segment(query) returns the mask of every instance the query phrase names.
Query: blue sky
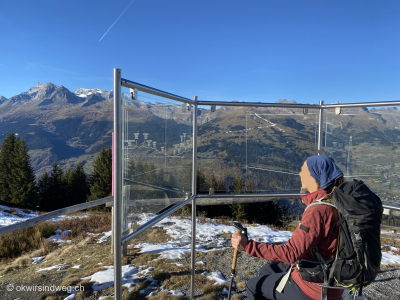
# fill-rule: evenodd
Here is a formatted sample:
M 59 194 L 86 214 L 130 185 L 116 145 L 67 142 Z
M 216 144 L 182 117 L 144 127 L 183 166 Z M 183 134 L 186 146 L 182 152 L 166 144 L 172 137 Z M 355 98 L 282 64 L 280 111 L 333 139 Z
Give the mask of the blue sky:
M 112 90 L 113 68 L 122 68 L 122 77 L 190 98 L 197 95 L 201 100 L 274 102 L 281 98 L 306 103 L 316 103 L 320 100 L 330 103 L 335 102 L 387 101 L 400 99 L 400 42 L 399 35 L 400 1 L 349 1 L 241 0 L 135 0 L 125 13 L 104 37 L 100 39 L 131 2 L 131 0 L 68 0 L 0 1 L 0 95 L 9 97 L 28 90 L 38 82 L 52 82 L 74 91 L 79 87 Z

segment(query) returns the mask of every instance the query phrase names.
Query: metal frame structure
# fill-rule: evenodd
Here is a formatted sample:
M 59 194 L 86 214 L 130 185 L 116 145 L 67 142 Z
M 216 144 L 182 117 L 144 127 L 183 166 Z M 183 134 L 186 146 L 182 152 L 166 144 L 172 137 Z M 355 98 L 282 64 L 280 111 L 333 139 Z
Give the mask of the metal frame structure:
M 318 105 L 309 104 L 277 103 L 243 102 L 199 101 L 195 96 L 193 100 L 147 86 L 121 78 L 121 69 L 114 69 L 114 138 L 113 143 L 114 151 L 113 155 L 114 167 L 113 165 L 114 177 L 113 181 L 114 189 L 114 213 L 113 218 L 114 242 L 114 299 L 118 300 L 122 300 L 122 284 L 121 271 L 122 247 L 137 235 L 157 223 L 177 210 L 187 204 L 192 204 L 192 223 L 191 266 L 191 299 L 195 298 L 195 253 L 196 221 L 196 199 L 235 198 L 249 199 L 253 198 L 265 198 L 265 201 L 272 201 L 279 197 L 284 198 L 299 198 L 302 194 L 232 194 L 221 194 L 215 195 L 201 194 L 197 194 L 196 188 L 197 128 L 197 109 L 198 105 L 217 106 L 269 107 L 292 108 L 315 109 L 319 109 L 318 122 L 318 145 L 317 149 L 319 155 L 322 148 L 322 142 L 323 130 L 322 126 L 324 109 L 335 108 L 358 107 L 385 106 L 400 106 L 400 101 L 373 102 L 355 103 L 326 104 L 321 100 Z M 193 106 L 193 146 L 192 169 L 192 195 L 186 199 L 179 202 L 153 219 L 139 227 L 136 231 L 125 236 L 122 236 L 122 227 L 121 225 L 122 215 L 122 110 L 121 87 L 122 86 L 185 103 Z M 384 205 L 384 208 L 395 210 L 400 210 L 399 207 Z

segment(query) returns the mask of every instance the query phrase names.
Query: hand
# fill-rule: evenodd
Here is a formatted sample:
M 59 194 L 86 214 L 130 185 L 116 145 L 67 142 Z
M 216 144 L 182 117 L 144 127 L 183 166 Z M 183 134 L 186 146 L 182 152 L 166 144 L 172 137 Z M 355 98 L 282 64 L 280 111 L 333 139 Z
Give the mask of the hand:
M 237 234 L 239 233 L 235 233 L 231 235 L 233 236 L 232 237 L 231 242 L 233 248 L 237 249 L 238 251 L 242 251 L 244 250 L 246 245 L 247 245 L 248 240 L 246 236 L 247 235 Z

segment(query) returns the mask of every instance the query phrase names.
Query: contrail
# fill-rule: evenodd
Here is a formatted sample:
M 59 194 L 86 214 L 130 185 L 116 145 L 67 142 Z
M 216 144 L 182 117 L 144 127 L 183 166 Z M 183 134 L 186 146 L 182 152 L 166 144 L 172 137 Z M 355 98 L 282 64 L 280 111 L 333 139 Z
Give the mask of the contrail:
M 99 42 L 100 42 L 111 29 L 121 17 L 131 5 L 135 0 L 132 0 L 128 6 L 126 8 L 121 14 L 109 28 L 100 39 Z

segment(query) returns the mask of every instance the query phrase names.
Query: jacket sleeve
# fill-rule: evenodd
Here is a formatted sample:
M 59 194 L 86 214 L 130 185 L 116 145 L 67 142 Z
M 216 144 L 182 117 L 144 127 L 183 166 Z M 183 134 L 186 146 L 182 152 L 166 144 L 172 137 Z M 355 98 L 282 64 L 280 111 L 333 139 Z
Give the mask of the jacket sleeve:
M 307 254 L 321 239 L 324 235 L 324 223 L 322 215 L 316 205 L 306 210 L 302 217 L 301 224 L 297 227 L 292 236 L 284 245 L 273 245 L 256 242 L 250 239 L 246 246 L 245 251 L 248 255 L 272 261 L 292 264 L 304 258 Z

